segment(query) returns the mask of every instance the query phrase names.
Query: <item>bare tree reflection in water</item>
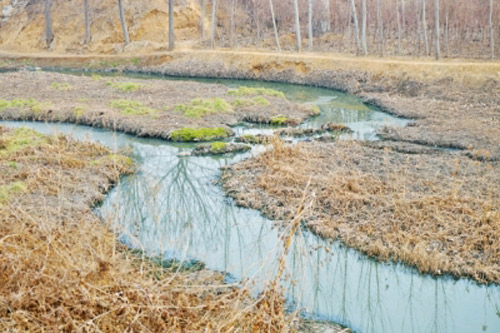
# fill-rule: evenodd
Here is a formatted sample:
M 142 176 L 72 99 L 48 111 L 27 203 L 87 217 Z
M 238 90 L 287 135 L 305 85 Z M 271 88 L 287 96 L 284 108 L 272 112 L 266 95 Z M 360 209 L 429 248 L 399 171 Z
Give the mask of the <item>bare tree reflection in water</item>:
M 124 178 L 120 185 L 106 199 L 99 212 L 110 221 L 125 243 L 143 250 L 148 254 L 180 259 L 197 259 L 205 263 L 207 268 L 227 272 L 239 280 L 253 278 L 256 293 L 275 273 L 280 244 L 280 234 L 273 222 L 262 217 L 257 211 L 236 207 L 212 181 L 218 178 L 221 166 L 234 163 L 249 154 L 226 158 L 196 157 L 178 157 L 179 152 L 191 149 L 190 145 L 176 145 L 155 140 L 141 139 L 88 128 L 61 124 L 54 125 L 35 123 L 7 122 L 7 126 L 27 126 L 49 134 L 54 129 L 82 138 L 90 134 L 91 138 L 111 147 L 131 145 L 139 168 L 137 175 Z M 479 285 L 467 280 L 456 280 L 446 277 L 434 278 L 400 265 L 375 262 L 357 252 L 321 239 L 306 230 L 302 230 L 295 236 L 287 264 L 287 278 L 283 282 L 290 304 L 315 318 L 341 322 L 359 331 L 383 332 L 470 332 L 475 331 L 500 332 L 500 287 Z M 322 104 L 324 115 L 313 119 L 305 126 L 331 119 L 342 119 L 356 131 L 355 138 L 373 138 L 374 128 L 381 124 L 398 123 L 387 115 L 369 110 L 348 110 L 339 103 L 350 99 L 335 92 L 328 95 L 326 91 L 310 95 L 299 93 L 299 89 L 320 92 L 314 88 L 294 87 L 293 93 L 307 102 Z M 331 106 L 323 107 L 333 100 L 340 102 Z

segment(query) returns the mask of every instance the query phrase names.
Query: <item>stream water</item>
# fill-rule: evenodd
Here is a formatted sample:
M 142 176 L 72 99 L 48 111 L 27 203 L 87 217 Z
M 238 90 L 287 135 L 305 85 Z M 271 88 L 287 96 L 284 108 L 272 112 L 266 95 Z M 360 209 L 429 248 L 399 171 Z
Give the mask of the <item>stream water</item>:
M 82 126 L 25 122 L 0 122 L 4 125 L 13 127 L 26 126 L 44 133 L 58 132 L 96 141 L 112 148 L 130 147 L 138 166 L 138 172 L 134 175 L 123 178 L 121 184 L 111 192 L 98 212 L 106 220 L 113 221 L 115 229 L 124 243 L 153 255 L 184 260 L 196 259 L 204 263 L 207 268 L 228 273 L 228 279 L 249 280 L 257 293 L 274 274 L 281 249 L 280 230 L 257 211 L 236 206 L 214 182 L 221 174 L 220 168 L 259 153 L 264 148 L 256 146 L 248 153 L 233 156 L 215 157 L 179 157 L 180 153 L 192 150 L 193 144 L 178 144 L 152 139 L 144 139 Z M 287 278 L 283 283 L 291 309 L 303 309 L 303 315 L 316 319 L 337 322 L 361 332 L 500 332 L 500 286 L 479 284 L 467 279 L 457 279 L 419 274 L 416 270 L 399 264 L 377 262 L 353 250 L 320 238 L 305 230 L 301 230 L 294 239 L 287 263 Z M 264 86 L 283 91 L 290 100 L 319 105 L 323 115 L 308 120 L 303 126 L 317 126 L 330 121 L 346 124 L 355 131 L 350 136 L 356 139 L 377 140 L 375 132 L 379 126 L 388 125 L 403 126 L 406 122 L 365 105 L 358 98 L 330 90 L 292 85 L 242 81 L 202 80 L 208 82 L 224 83 L 231 86 L 252 85 Z M 239 127 L 236 132 L 245 133 L 267 132 L 266 128 Z

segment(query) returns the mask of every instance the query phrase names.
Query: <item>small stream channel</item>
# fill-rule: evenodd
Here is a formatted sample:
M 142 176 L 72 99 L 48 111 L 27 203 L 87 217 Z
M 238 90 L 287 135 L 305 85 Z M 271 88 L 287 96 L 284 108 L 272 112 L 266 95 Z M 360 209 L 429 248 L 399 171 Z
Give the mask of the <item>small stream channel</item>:
M 230 165 L 261 152 L 263 147 L 255 147 L 248 153 L 233 156 L 215 157 L 179 157 L 180 153 L 190 151 L 195 145 L 173 143 L 151 139 L 143 139 L 108 131 L 75 125 L 16 122 L 0 122 L 0 124 L 13 127 L 26 126 L 44 133 L 59 132 L 72 135 L 76 138 L 88 138 L 112 148 L 130 147 L 138 166 L 137 174 L 123 178 L 121 185 L 111 192 L 98 212 L 106 220 L 113 221 L 122 241 L 130 246 L 142 249 L 149 254 L 184 260 L 200 260 L 209 269 L 226 272 L 229 280 L 251 280 L 255 291 L 261 290 L 265 282 L 272 278 L 277 267 L 277 256 L 280 252 L 279 229 L 257 211 L 236 206 L 214 182 L 220 175 L 222 166 Z M 416 270 L 399 264 L 377 262 L 339 244 L 322 239 L 303 229 L 294 239 L 287 265 L 288 278 L 284 284 L 291 309 L 304 308 L 303 316 L 340 323 L 360 332 L 500 332 L 500 286 L 479 284 L 467 279 L 457 279 L 419 274 Z M 302 126 L 318 127 L 322 124 L 332 121 L 344 124 L 352 128 L 354 133 L 346 136 L 357 139 L 376 140 L 376 128 L 385 125 L 404 126 L 408 121 L 390 116 L 362 103 L 358 98 L 330 90 L 285 84 L 223 80 L 200 80 L 206 82 L 222 83 L 232 86 L 262 86 L 283 91 L 290 100 L 319 105 L 323 114 L 305 122 Z M 236 128 L 237 134 L 269 132 L 269 128 L 242 127 Z M 134 75 L 143 78 L 148 76 Z

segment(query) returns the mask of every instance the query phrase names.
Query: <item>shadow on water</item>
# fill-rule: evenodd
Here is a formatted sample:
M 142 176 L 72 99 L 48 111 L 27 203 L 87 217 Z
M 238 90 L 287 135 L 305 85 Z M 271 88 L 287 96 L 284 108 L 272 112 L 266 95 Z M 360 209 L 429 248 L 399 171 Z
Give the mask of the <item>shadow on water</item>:
M 28 126 L 42 132 L 58 131 L 71 134 L 77 138 L 88 138 L 112 148 L 128 146 L 132 148 L 134 158 L 138 161 L 138 174 L 124 178 L 119 187 L 112 191 L 98 212 L 103 218 L 114 223 L 113 227 L 121 236 L 122 241 L 149 254 L 184 260 L 196 259 L 201 261 L 210 269 L 223 271 L 240 280 L 252 279 L 257 293 L 276 271 L 277 257 L 280 253 L 280 233 L 273 223 L 254 210 L 238 207 L 213 183 L 220 175 L 220 167 L 232 164 L 260 152 L 258 147 L 246 154 L 224 157 L 178 157 L 179 153 L 192 149 L 190 144 L 178 145 L 151 139 L 142 139 L 87 127 L 59 124 L 4 122 L 8 126 Z M 291 308 L 303 310 L 303 316 L 338 322 L 364 332 L 500 332 L 500 287 L 480 285 L 466 279 L 455 280 L 449 277 L 434 278 L 398 264 L 376 262 L 335 242 L 324 240 L 303 229 L 295 236 L 287 264 L 287 278 L 283 283 Z M 304 126 L 316 126 L 329 121 L 342 122 L 355 130 L 354 138 L 375 139 L 375 127 L 388 124 L 405 125 L 404 121 L 382 113 L 364 105 L 354 97 L 324 89 L 278 84 L 265 84 L 265 86 L 285 91 L 290 98 L 306 103 L 314 103 L 321 107 L 323 115 L 310 119 Z M 241 85 L 248 82 L 232 81 L 226 84 Z M 242 133 L 258 130 L 242 128 Z

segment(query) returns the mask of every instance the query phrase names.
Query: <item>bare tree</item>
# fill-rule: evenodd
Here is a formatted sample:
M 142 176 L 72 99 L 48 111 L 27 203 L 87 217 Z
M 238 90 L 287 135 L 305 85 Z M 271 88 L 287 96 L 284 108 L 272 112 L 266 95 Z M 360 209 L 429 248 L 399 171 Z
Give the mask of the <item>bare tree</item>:
M 122 2 L 122 0 L 118 0 L 118 3 L 120 18 L 123 32 L 125 41 L 125 45 L 131 44 L 130 43 L 130 39 L 129 35 L 128 30 L 125 19 L 124 10 Z
M 490 50 L 491 54 L 490 55 L 491 59 L 494 59 L 495 55 L 495 41 L 493 23 L 493 0 L 490 0 L 489 7 L 489 17 L 490 37 Z
M 88 0 L 84 0 L 84 13 L 85 23 L 85 27 L 84 44 L 86 45 L 90 43 L 91 38 L 90 21 L 89 4 Z
M 361 47 L 360 43 L 359 28 L 357 14 L 357 12 L 354 0 L 350 0 L 351 12 L 352 18 L 354 22 L 355 35 L 356 47 L 356 52 L 358 55 Z
M 212 0 L 212 12 L 211 19 L 210 38 L 210 44 L 211 48 L 215 48 L 215 38 L 216 20 L 217 0 Z
M 52 1 L 50 0 L 45 0 L 45 8 L 44 12 L 45 16 L 45 37 L 46 47 L 49 49 L 51 45 L 54 38 L 52 30 L 51 13 L 51 7 Z
M 367 11 L 366 0 L 362 0 L 362 44 L 363 54 L 366 55 L 367 55 L 368 52 L 367 51 L 366 36 L 367 20 Z
M 269 0 L 270 9 L 274 32 L 275 38 L 276 43 L 278 51 L 281 52 L 281 48 L 279 38 L 276 22 L 274 10 L 273 0 Z
M 169 51 L 173 51 L 175 48 L 175 40 L 174 21 L 174 0 L 168 0 L 169 12 Z
M 332 17 L 331 12 L 330 0 L 323 0 L 324 2 L 326 17 L 326 24 L 325 30 L 329 32 L 331 31 L 331 21 Z
M 401 41 L 402 37 L 402 25 L 401 21 L 400 8 L 402 9 L 403 8 L 404 0 L 401 0 L 401 8 L 399 1 L 396 1 L 396 16 L 397 20 L 398 38 L 398 55 L 401 55 L 402 51 Z
M 230 17 L 230 46 L 233 47 L 235 46 L 235 23 L 234 19 L 235 13 L 236 0 L 231 0 Z
M 378 44 L 379 54 L 382 58 L 384 51 L 384 36 L 383 21 L 381 5 L 381 0 L 377 0 L 377 22 L 378 40 Z
M 427 31 L 426 14 L 426 0 L 422 0 L 422 29 L 423 33 L 425 50 L 425 54 L 426 56 L 429 55 L 429 48 Z
M 300 24 L 299 13 L 298 0 L 294 0 L 295 23 L 296 37 L 296 51 L 300 52 L 301 50 L 301 33 Z
M 203 44 L 206 40 L 205 17 L 206 19 L 206 0 L 201 0 L 201 40 Z
M 313 48 L 313 29 L 312 25 L 313 11 L 313 0 L 308 0 L 308 36 L 309 40 L 308 47 L 308 51 L 311 52 Z
M 436 60 L 440 60 L 440 21 L 439 12 L 440 14 L 439 7 L 439 0 L 435 0 L 435 56 Z

